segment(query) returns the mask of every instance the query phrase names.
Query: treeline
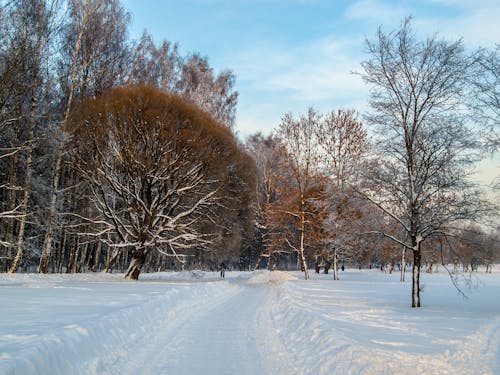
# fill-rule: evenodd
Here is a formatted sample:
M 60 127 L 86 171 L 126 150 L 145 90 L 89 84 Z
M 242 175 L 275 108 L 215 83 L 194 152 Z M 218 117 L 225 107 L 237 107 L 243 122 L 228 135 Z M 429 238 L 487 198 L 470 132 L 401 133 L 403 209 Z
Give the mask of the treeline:
M 89 187 L 74 163 L 76 150 L 84 152 L 85 139 L 73 139 L 69 130 L 74 119 L 74 110 L 85 98 L 96 98 L 115 88 L 140 84 L 153 86 L 162 92 L 175 94 L 206 112 L 232 132 L 238 94 L 234 89 L 234 76 L 229 70 L 216 74 L 205 57 L 195 53 L 185 56 L 180 55 L 177 45 L 167 41 L 156 43 L 146 31 L 138 41 L 128 38 L 130 16 L 118 0 L 14 0 L 0 3 L 0 240 L 1 270 L 5 271 L 76 272 L 116 268 L 125 271 L 129 265 L 133 247 L 112 247 L 114 233 L 98 236 L 86 227 L 90 226 L 88 210 L 95 202 L 90 199 Z M 238 190 L 241 195 L 237 208 L 228 210 L 210 231 L 217 239 L 211 248 L 197 253 L 197 257 L 182 259 L 156 252 L 148 252 L 145 270 L 158 270 L 181 266 L 180 259 L 194 267 L 216 266 L 219 257 L 228 257 L 228 252 L 249 246 L 252 236 L 250 207 L 252 199 L 245 199 L 245 185 Z M 238 182 L 233 181 L 233 196 Z M 253 172 L 250 162 L 248 174 Z
M 499 232 L 478 225 L 499 212 L 467 179 L 481 149 L 498 150 L 498 81 L 498 47 L 495 51 L 479 50 L 467 55 L 461 41 L 447 42 L 433 37 L 421 43 L 413 34 L 407 19 L 398 31 L 386 34 L 379 30 L 375 41 L 367 41 L 368 53 L 361 76 L 372 89 L 372 112 L 365 120 L 375 130 L 370 138 L 356 110 L 339 110 L 322 114 L 312 108 L 302 115 L 285 114 L 276 130 L 269 135 L 255 134 L 242 143 L 236 139 L 233 130 L 238 95 L 234 88 L 235 77 L 229 70 L 217 74 L 200 54 L 180 55 L 176 44 L 165 41 L 157 43 L 145 32 L 139 40 L 128 39 L 129 15 L 118 0 L 15 0 L 0 3 L 0 251 L 2 271 L 74 272 L 119 270 L 136 279 L 141 271 L 189 268 L 216 269 L 221 261 L 239 268 L 302 269 L 308 279 L 308 269 L 336 272 L 341 265 L 406 269 L 405 262 L 411 262 L 415 276 L 425 264 L 429 272 L 439 262 L 469 269 L 499 262 Z

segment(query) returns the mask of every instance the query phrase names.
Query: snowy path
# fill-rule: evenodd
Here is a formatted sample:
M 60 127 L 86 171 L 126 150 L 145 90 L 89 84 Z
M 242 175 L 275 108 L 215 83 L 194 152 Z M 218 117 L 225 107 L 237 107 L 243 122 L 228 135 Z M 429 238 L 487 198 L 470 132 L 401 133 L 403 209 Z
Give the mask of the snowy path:
M 123 362 L 116 373 L 125 373 L 122 369 L 126 369 L 129 374 L 149 374 L 256 374 L 271 373 L 263 368 L 263 362 L 258 351 L 256 327 L 257 323 L 256 316 L 258 309 L 266 298 L 270 288 L 260 287 L 251 288 L 237 287 L 237 293 L 212 301 L 209 306 L 196 306 L 184 315 L 181 322 L 177 321 L 174 325 L 168 324 L 158 329 L 154 337 L 150 337 L 148 344 L 133 354 L 132 363 Z
M 129 353 L 114 366 L 103 369 L 105 373 L 116 374 L 240 374 L 263 374 L 278 373 L 275 361 L 268 359 L 263 351 L 260 332 L 262 328 L 261 309 L 266 306 L 273 294 L 273 289 L 268 286 L 250 286 L 232 285 L 231 292 L 205 303 L 196 303 L 176 309 L 179 315 L 173 320 L 165 320 L 145 342 L 138 342 L 135 347 L 129 348 Z

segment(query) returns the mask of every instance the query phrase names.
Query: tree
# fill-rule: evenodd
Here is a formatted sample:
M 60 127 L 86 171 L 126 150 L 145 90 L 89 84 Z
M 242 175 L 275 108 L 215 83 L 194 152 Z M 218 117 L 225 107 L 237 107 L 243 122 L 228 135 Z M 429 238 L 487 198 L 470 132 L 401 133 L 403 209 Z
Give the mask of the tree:
M 325 229 L 328 233 L 326 247 L 326 255 L 328 263 L 333 263 L 333 270 L 334 280 L 338 280 L 338 260 L 341 254 L 344 260 L 351 260 L 350 252 L 357 246 L 350 246 L 355 243 L 356 234 L 352 233 L 352 221 L 360 216 L 361 212 L 352 198 L 352 187 L 355 182 L 356 171 L 359 167 L 363 155 L 368 152 L 369 146 L 366 133 L 354 110 L 338 110 L 337 112 L 332 111 L 319 121 L 315 131 L 319 146 L 321 150 L 321 161 L 329 180 L 328 194 L 330 209 L 325 221 Z
M 95 229 L 93 234 L 109 245 L 118 249 L 131 248 L 132 260 L 126 273 L 126 278 L 137 279 L 147 256 L 152 249 L 170 256 L 179 256 L 190 249 L 208 247 L 213 241 L 213 233 L 209 231 L 214 224 L 221 223 L 220 203 L 224 201 L 229 182 L 235 175 L 228 171 L 232 161 L 237 159 L 241 152 L 231 132 L 198 108 L 188 104 L 178 96 L 167 95 L 151 87 L 141 85 L 127 88 L 116 89 L 103 96 L 86 101 L 74 111 L 68 123 L 68 131 L 71 136 L 70 149 L 75 167 L 85 181 L 99 216 L 86 219 Z
M 277 132 L 283 143 L 286 149 L 288 157 L 288 163 L 292 173 L 293 181 L 295 185 L 288 195 L 289 200 L 287 206 L 284 211 L 296 224 L 299 234 L 297 239 L 291 238 L 286 239 L 289 246 L 298 253 L 301 267 L 307 281 L 309 278 L 305 253 L 308 237 L 307 231 L 310 227 L 311 222 L 309 217 L 311 213 L 308 209 L 308 205 L 315 199 L 314 188 L 317 181 L 317 176 L 316 169 L 318 162 L 318 155 L 315 140 L 315 129 L 318 125 L 320 119 L 318 112 L 310 108 L 305 116 L 303 115 L 296 119 L 289 113 L 284 116 Z
M 153 85 L 166 92 L 178 94 L 212 115 L 215 119 L 233 130 L 235 115 L 238 93 L 234 90 L 235 76 L 231 71 L 226 70 L 216 75 L 210 66 L 207 58 L 200 56 L 197 52 L 184 58 L 179 54 L 178 45 L 164 40 L 158 47 L 149 34 L 145 32 L 137 44 L 132 54 L 132 63 L 128 78 L 128 84 L 146 84 Z
M 375 147 L 379 154 L 362 192 L 363 196 L 375 205 L 401 229 L 402 236 L 397 236 L 383 231 L 379 232 L 413 253 L 412 286 L 412 307 L 420 307 L 420 274 L 423 242 L 432 237 L 449 234 L 451 227 L 464 220 L 476 220 L 486 211 L 480 195 L 466 179 L 473 161 L 474 138 L 461 112 L 471 60 L 466 55 L 461 41 L 449 42 L 440 40 L 433 36 L 423 41 L 417 40 L 410 26 L 410 19 L 405 19 L 398 31 L 387 34 L 379 29 L 375 41 L 365 41 L 369 58 L 362 63 L 364 70 L 362 77 L 371 88 L 371 102 L 372 114 L 367 117 L 368 122 L 376 127 L 377 134 Z
M 481 128 L 485 130 L 485 145 L 487 150 L 491 152 L 499 150 L 500 144 L 500 44 L 497 44 L 494 50 L 481 49 L 476 54 L 472 70 L 469 76 L 471 100 L 469 104 L 472 110 L 472 121 L 478 124 Z
M 273 269 L 274 262 L 279 254 L 286 252 L 286 246 L 279 244 L 275 241 L 275 233 L 280 237 L 279 223 L 277 209 L 278 201 L 282 198 L 278 195 L 282 190 L 279 185 L 284 183 L 282 176 L 287 174 L 284 170 L 286 167 L 286 152 L 279 138 L 273 134 L 266 136 L 258 133 L 247 138 L 246 146 L 255 161 L 257 169 L 257 185 L 254 193 L 256 197 L 255 219 L 255 233 L 253 247 L 256 248 L 256 256 L 257 260 L 252 259 L 255 263 L 253 268 L 257 269 L 263 259 L 267 259 L 267 266 L 269 270 Z
M 0 158 L 2 162 L 2 171 L 7 171 L 5 183 L 0 184 L 0 188 L 5 188 L 8 215 L 3 215 L 7 220 L 5 240 L 1 242 L 8 247 L 5 259 L 11 259 L 10 249 L 15 246 L 15 255 L 9 268 L 9 272 L 17 272 L 26 246 L 25 240 L 28 224 L 28 216 L 32 216 L 32 200 L 34 189 L 33 178 L 34 156 L 37 138 L 47 115 L 48 100 L 46 100 L 49 89 L 48 78 L 50 74 L 44 66 L 48 65 L 50 41 L 54 31 L 54 24 L 58 10 L 56 1 L 46 1 L 42 0 L 32 1 L 16 0 L 1 6 L 5 22 L 1 24 L 0 36 L 3 40 L 0 56 L 0 74 L 1 78 L 0 97 L 0 129 L 1 133 Z
M 65 21 L 61 32 L 60 58 L 58 62 L 58 72 L 60 76 L 61 96 L 59 125 L 54 128 L 53 135 L 59 142 L 55 145 L 54 166 L 52 178 L 50 202 L 48 209 L 44 243 L 39 266 L 39 272 L 46 273 L 51 252 L 58 207 L 63 204 L 60 193 L 61 177 L 63 173 L 64 155 L 62 151 L 65 147 L 64 142 L 65 136 L 62 132 L 66 125 L 71 110 L 76 100 L 81 97 L 98 95 L 121 83 L 119 78 L 123 79 L 127 54 L 126 41 L 126 30 L 129 20 L 129 16 L 117 0 L 70 0 L 68 4 L 69 16 Z M 67 193 L 73 180 L 62 181 Z

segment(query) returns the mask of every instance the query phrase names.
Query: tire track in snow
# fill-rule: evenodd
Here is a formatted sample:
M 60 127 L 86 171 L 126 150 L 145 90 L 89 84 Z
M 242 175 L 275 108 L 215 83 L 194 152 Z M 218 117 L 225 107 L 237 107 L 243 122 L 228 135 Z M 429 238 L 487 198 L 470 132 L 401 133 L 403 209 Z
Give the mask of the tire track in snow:
M 268 285 L 248 286 L 243 283 L 231 282 L 226 294 L 208 300 L 191 302 L 177 307 L 169 313 L 170 317 L 162 321 L 158 326 L 153 337 L 143 338 L 127 351 L 126 355 L 110 367 L 106 366 L 101 369 L 108 374 L 218 374 L 289 374 L 286 368 L 286 361 L 274 354 L 284 352 L 280 342 L 273 342 L 274 329 L 270 326 L 271 320 L 267 314 L 271 312 L 267 307 L 276 294 L 273 287 Z

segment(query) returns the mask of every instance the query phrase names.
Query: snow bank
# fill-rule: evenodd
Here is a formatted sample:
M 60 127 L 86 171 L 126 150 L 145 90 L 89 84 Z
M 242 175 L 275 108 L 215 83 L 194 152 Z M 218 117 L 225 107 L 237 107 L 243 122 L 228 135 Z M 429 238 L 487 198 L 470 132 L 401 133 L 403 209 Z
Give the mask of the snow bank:
M 20 275 L 0 276 L 3 303 L 0 327 L 0 374 L 44 374 L 97 373 L 106 374 L 109 366 L 130 355 L 128 345 L 139 340 L 146 340 L 160 324 L 169 324 L 174 321 L 180 324 L 187 317 L 186 312 L 198 308 L 209 301 L 228 298 L 237 291 L 238 286 L 228 283 L 211 282 L 179 284 L 123 281 L 123 275 Z
M 158 280 L 173 281 L 215 281 L 220 279 L 220 275 L 219 272 L 209 272 L 198 270 L 191 270 L 193 271 L 169 272 L 143 273 L 140 276 L 140 280 L 145 280 L 154 281 Z
M 325 276 L 314 276 L 315 280 L 299 280 L 288 282 L 280 289 L 277 302 L 272 309 L 274 324 L 282 342 L 286 344 L 295 363 L 295 368 L 306 374 L 499 374 L 500 324 L 500 303 L 491 301 L 492 297 L 500 295 L 500 279 L 497 274 L 486 278 L 482 287 L 468 301 L 458 296 L 445 275 L 424 275 L 427 288 L 423 296 L 426 306 L 421 309 L 410 309 L 409 296 L 411 285 L 398 283 L 397 276 L 361 272 L 343 272 L 341 281 L 325 280 Z
M 264 284 L 268 283 L 275 284 L 281 284 L 286 281 L 290 280 L 294 280 L 297 278 L 289 272 L 278 271 L 258 270 L 248 274 L 243 274 L 239 276 L 239 278 L 245 280 L 247 284 Z

